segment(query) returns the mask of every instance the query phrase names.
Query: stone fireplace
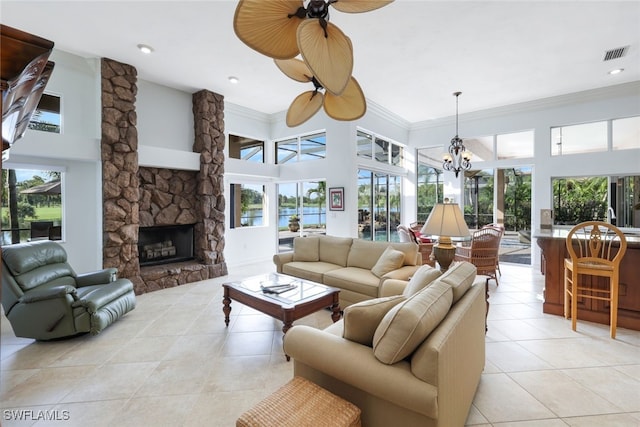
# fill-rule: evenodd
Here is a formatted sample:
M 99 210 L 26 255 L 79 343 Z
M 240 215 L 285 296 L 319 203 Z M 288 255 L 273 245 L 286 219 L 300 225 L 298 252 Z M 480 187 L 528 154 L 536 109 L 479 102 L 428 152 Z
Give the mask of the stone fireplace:
M 224 160 L 224 97 L 205 90 L 192 94 L 195 137 L 193 151 L 200 154 L 200 171 L 188 171 L 139 166 L 136 104 L 137 84 L 137 70 L 132 66 L 104 58 L 101 63 L 102 81 L 102 133 L 101 144 L 103 187 L 103 267 L 117 267 L 119 276 L 131 279 L 137 294 L 220 276 L 228 274 L 223 254 L 224 246 L 224 214 L 225 204 L 223 186 Z M 169 253 L 179 251 L 175 243 L 183 243 L 184 236 L 172 237 L 167 235 L 167 231 L 184 230 L 186 225 L 193 239 L 191 255 L 170 259 Z M 159 264 L 146 262 L 149 254 L 157 261 L 170 261 Z M 150 242 L 150 235 L 161 233 L 158 241 Z M 141 256 L 141 250 L 146 246 L 145 256 Z
M 191 261 L 194 257 L 194 227 L 192 223 L 187 225 L 139 227 L 138 250 L 140 267 L 160 265 L 186 261 Z

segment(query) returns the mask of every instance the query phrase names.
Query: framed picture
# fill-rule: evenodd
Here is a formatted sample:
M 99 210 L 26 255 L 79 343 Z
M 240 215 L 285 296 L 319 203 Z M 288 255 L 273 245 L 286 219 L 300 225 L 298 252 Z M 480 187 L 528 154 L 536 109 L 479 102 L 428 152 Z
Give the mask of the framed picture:
M 329 208 L 334 211 L 337 210 L 344 211 L 344 187 L 335 187 L 333 188 L 329 188 L 329 199 L 330 203 Z

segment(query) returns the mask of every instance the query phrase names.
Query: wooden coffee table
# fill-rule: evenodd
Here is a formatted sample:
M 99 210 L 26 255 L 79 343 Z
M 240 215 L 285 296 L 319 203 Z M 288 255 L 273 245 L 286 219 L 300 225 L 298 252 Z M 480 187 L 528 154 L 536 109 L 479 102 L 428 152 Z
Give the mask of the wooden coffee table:
M 234 300 L 282 321 L 283 323 L 282 332 L 286 333 L 291 327 L 294 321 L 325 308 L 331 308 L 331 318 L 335 322 L 340 319 L 339 295 L 340 289 L 330 287 L 314 282 L 276 273 L 270 273 L 252 277 L 240 281 L 223 284 L 224 293 L 223 304 L 223 311 L 225 315 L 225 324 L 229 326 L 229 317 L 231 310 L 231 301 Z M 292 289 L 277 294 L 264 292 L 263 287 L 274 286 L 279 285 L 293 285 Z

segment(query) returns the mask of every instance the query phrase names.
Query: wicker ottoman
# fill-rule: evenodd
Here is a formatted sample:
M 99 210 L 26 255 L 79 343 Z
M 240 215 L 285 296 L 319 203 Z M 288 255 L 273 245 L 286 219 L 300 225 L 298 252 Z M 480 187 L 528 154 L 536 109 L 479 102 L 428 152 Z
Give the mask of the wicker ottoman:
M 299 427 L 303 426 L 316 427 L 324 426 L 329 427 L 357 427 L 361 425 L 359 408 L 313 383 L 301 377 L 294 377 L 293 379 L 252 408 L 241 415 L 236 422 L 236 427 L 265 427 L 269 426 L 276 427 Z

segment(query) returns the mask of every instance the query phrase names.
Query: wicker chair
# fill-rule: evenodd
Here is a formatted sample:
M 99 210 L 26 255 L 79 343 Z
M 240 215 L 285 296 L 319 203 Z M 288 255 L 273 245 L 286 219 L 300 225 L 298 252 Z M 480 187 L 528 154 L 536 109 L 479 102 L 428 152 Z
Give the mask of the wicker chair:
M 488 275 L 487 282 L 491 279 L 495 280 L 497 285 L 499 285 L 497 274 L 497 270 L 500 242 L 504 231 L 497 227 L 486 226 L 473 233 L 470 246 L 457 246 L 454 261 L 466 261 L 471 263 L 476 266 L 478 275 Z
M 492 223 L 484 226 L 481 228 L 489 227 L 493 227 L 498 229 L 502 231 L 502 236 L 504 236 L 505 230 L 505 228 L 503 224 L 496 223 Z M 499 263 L 499 256 L 496 264 L 497 274 L 501 276 L 500 264 Z

